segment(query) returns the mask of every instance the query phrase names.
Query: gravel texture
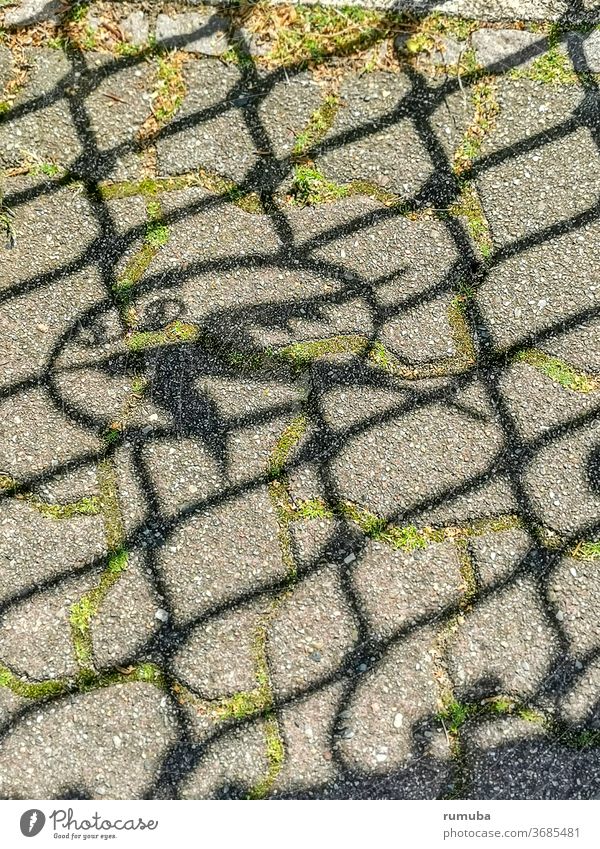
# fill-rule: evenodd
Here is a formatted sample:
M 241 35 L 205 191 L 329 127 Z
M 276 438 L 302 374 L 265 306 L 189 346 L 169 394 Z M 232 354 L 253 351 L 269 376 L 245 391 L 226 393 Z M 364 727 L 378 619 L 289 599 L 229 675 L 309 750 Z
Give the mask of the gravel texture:
M 64 50 L 54 27 L 55 4 L 26 1 L 3 7 L 0 70 L 0 798 L 510 798 L 585 799 L 598 797 L 600 538 L 598 159 L 597 37 L 558 0 L 399 4 L 477 17 L 473 31 L 449 26 L 432 40 L 394 31 L 365 50 L 298 65 L 265 55 L 269 40 L 250 36 L 252 22 L 191 2 L 151 8 L 90 6 L 95 46 L 83 20 L 63 24 L 82 45 Z M 227 42 L 243 27 L 251 56 L 233 61 Z M 556 45 L 531 24 L 563 17 Z M 490 70 L 488 78 L 469 74 L 473 59 Z

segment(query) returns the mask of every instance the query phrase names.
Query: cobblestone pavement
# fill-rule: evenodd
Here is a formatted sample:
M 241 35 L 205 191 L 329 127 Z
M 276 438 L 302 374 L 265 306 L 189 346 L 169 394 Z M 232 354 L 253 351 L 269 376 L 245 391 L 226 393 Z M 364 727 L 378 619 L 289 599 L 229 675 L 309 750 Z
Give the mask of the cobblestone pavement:
M 531 0 L 530 22 L 477 20 L 422 14 L 260 5 L 219 9 L 156 3 L 68 4 L 46 0 L 13 0 L 0 9 L 0 165 L 2 169 L 0 303 L 0 795 L 4 798 L 299 798 L 598 798 L 600 794 L 600 199 L 600 36 L 592 3 L 554 4 L 543 21 Z

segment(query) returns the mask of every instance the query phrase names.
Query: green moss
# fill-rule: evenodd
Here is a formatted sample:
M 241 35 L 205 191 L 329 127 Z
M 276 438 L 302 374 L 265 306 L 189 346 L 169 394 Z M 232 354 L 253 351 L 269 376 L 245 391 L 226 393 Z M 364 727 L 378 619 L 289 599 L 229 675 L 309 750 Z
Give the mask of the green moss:
M 134 333 L 125 341 L 130 351 L 142 351 L 150 348 L 174 344 L 188 343 L 195 342 L 199 337 L 199 332 L 197 326 L 178 321 L 174 321 L 161 331 L 146 331 Z
M 460 356 L 470 365 L 474 363 L 476 359 L 476 354 L 475 347 L 468 319 L 468 310 L 469 298 L 465 295 L 459 294 L 453 298 L 450 304 L 448 318 L 455 347 Z
M 600 559 L 600 541 L 585 541 L 577 544 L 572 552 L 573 556 L 583 560 L 587 560 L 591 561 Z
M 588 393 L 600 390 L 600 378 L 585 373 L 576 369 L 559 359 L 548 355 L 541 351 L 534 349 L 526 349 L 517 353 L 514 358 L 516 362 L 524 362 L 536 368 L 548 377 L 565 388 L 577 392 Z
M 53 679 L 40 682 L 34 682 L 24 681 L 20 678 L 7 667 L 0 664 L 0 687 L 6 687 L 16 695 L 27 699 L 40 701 L 60 695 L 68 690 L 68 685 L 66 681 Z
M 296 503 L 293 514 L 295 519 L 332 519 L 335 513 L 329 508 L 319 499 L 305 500 Z
M 78 515 L 98 515 L 101 511 L 100 499 L 96 496 L 86 497 L 82 498 L 75 502 L 64 504 L 49 504 L 32 496 L 27 499 L 28 503 L 42 514 L 58 520 L 66 519 L 70 519 Z
M 307 425 L 307 421 L 306 416 L 302 414 L 296 417 L 289 426 L 285 428 L 271 454 L 269 462 L 268 475 L 271 480 L 279 478 L 282 474 L 286 463 L 290 453 L 294 447 L 300 440 L 306 431 Z
M 157 82 L 153 109 L 155 118 L 160 126 L 170 122 L 181 106 L 186 90 L 182 70 L 182 62 L 175 53 L 167 53 L 158 57 L 156 78 Z
M 265 719 L 264 727 L 265 741 L 265 751 L 267 763 L 267 769 L 266 773 L 249 792 L 248 799 L 265 799 L 271 791 L 275 781 L 283 765 L 285 758 L 285 748 L 277 720 L 273 713 Z
M 349 195 L 349 189 L 326 179 L 317 169 L 309 165 L 301 165 L 296 167 L 290 192 L 291 196 L 297 204 L 301 206 L 332 202 Z
M 462 703 L 453 699 L 447 705 L 443 711 L 438 714 L 439 719 L 447 729 L 449 734 L 457 734 L 461 728 L 477 711 L 477 706 L 467 703 Z
M 335 95 L 331 94 L 326 96 L 320 106 L 315 111 L 311 117 L 307 126 L 297 137 L 293 149 L 293 156 L 297 158 L 303 156 L 323 138 L 332 125 L 339 107 L 339 98 Z
M 155 249 L 159 248 L 168 242 L 169 238 L 169 228 L 157 221 L 150 221 L 147 226 L 145 239 L 146 244 Z

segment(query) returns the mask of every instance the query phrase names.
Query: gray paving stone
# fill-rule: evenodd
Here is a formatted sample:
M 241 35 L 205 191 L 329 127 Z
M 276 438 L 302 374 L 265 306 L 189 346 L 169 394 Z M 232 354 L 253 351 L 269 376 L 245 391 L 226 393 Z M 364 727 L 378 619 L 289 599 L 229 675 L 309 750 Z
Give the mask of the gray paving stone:
M 93 573 L 75 580 L 62 580 L 50 589 L 41 589 L 18 603 L 12 603 L 0 618 L 0 660 L 16 673 L 36 680 L 53 679 L 76 675 L 78 670 L 72 642 L 69 618 L 71 606 L 94 585 L 97 576 Z M 61 568 L 66 569 L 71 564 L 63 563 Z
M 233 601 L 278 585 L 286 574 L 279 549 L 277 525 L 274 508 L 264 487 L 242 496 L 223 498 L 214 506 L 199 510 L 186 521 L 180 519 L 159 554 L 158 562 L 166 592 L 166 600 L 173 613 L 174 624 L 189 624 L 212 609 Z
M 69 417 L 57 406 L 43 389 L 33 389 L 12 396 L 0 403 L 0 452 L 3 457 L 3 472 L 22 482 L 31 479 L 36 490 L 43 484 L 45 493 L 59 501 L 74 500 L 93 494 L 97 488 L 93 463 L 102 450 L 102 440 L 87 428 Z
M 431 622 L 447 610 L 455 609 L 461 597 L 462 581 L 458 559 L 453 545 L 449 543 L 436 544 L 411 552 L 395 549 L 384 543 L 365 538 L 351 526 L 353 533 L 347 534 L 341 522 L 338 528 L 332 521 L 311 520 L 294 526 L 294 541 L 303 563 L 308 567 L 323 560 L 337 560 L 341 569 L 346 556 L 353 554 L 355 559 L 348 568 L 356 600 L 367 620 L 370 633 L 377 639 L 389 638 L 417 623 Z
M 584 664 L 579 661 L 581 668 L 576 666 L 577 677 L 566 686 L 560 683 L 557 688 L 555 708 L 558 715 L 567 726 L 579 730 L 600 730 L 600 662 L 596 660 Z
M 479 64 L 487 68 L 500 69 L 504 70 L 531 64 L 534 59 L 545 52 L 548 47 L 547 39 L 538 33 L 515 29 L 504 29 L 486 28 L 474 31 L 471 36 L 471 44 L 475 50 L 476 58 Z
M 345 288 L 362 296 L 362 306 L 366 319 L 355 329 L 369 334 L 405 363 L 421 364 L 457 354 L 449 320 L 449 309 L 453 296 L 453 287 L 465 271 L 455 246 L 443 224 L 430 220 L 411 221 L 400 217 L 378 220 L 377 214 L 381 208 L 374 202 L 365 198 L 350 198 L 330 206 L 304 209 L 290 213 L 289 219 L 301 244 L 314 245 L 314 256 L 327 262 L 332 269 L 340 269 L 348 284 Z M 324 334 L 316 322 L 312 331 L 315 336 Z
M 560 532 L 587 536 L 586 528 L 596 526 L 600 496 L 598 489 L 598 473 L 593 462 L 594 452 L 597 448 L 597 429 L 594 421 L 586 425 L 575 425 L 540 449 L 530 464 L 524 477 L 525 485 L 546 525 Z
M 281 725 L 286 754 L 286 759 L 275 783 L 273 797 L 309 798 L 322 797 L 326 788 L 338 783 L 340 779 L 339 763 L 333 759 L 334 728 L 337 714 L 343 707 L 343 684 L 336 683 L 302 699 L 295 700 L 281 710 Z
M 0 723 L 3 728 L 7 728 L 9 724 L 15 720 L 19 712 L 26 706 L 27 702 L 25 698 L 15 695 L 7 686 L 0 688 Z
M 171 49 L 176 48 L 190 52 L 216 56 L 222 55 L 229 47 L 227 35 L 229 27 L 229 19 L 209 13 L 203 14 L 191 12 L 177 14 L 158 14 L 156 21 L 155 35 L 157 42 Z
M 528 553 L 532 547 L 533 541 L 528 533 L 524 530 L 516 528 L 500 532 L 488 533 L 478 537 L 473 537 L 469 543 L 469 551 L 472 559 L 477 581 L 478 587 L 484 590 L 488 590 L 500 585 L 514 577 L 519 569 L 525 562 Z
M 31 597 L 36 598 L 36 588 L 41 592 L 45 585 L 51 588 L 63 579 L 89 570 L 92 575 L 100 567 L 106 550 L 103 523 L 99 516 L 82 516 L 69 520 L 56 520 L 42 515 L 24 502 L 13 499 L 4 499 L 1 506 L 0 543 L 2 569 L 0 573 L 0 591 L 4 611 L 10 611 L 12 605 Z
M 177 127 L 177 132 L 166 132 L 157 144 L 159 169 L 162 174 L 178 174 L 202 167 L 239 182 L 249 179 L 253 189 L 264 187 L 277 189 L 286 172 L 271 158 L 286 159 L 292 152 L 296 135 L 306 126 L 312 114 L 322 101 L 319 85 L 306 73 L 271 83 L 267 77 L 252 88 L 245 84 L 236 68 L 208 60 L 188 63 L 184 70 L 187 93 L 172 127 Z
M 150 113 L 149 77 L 138 67 L 108 69 L 114 60 L 103 55 L 91 53 L 86 55 L 86 72 L 77 71 L 62 51 L 46 49 L 28 49 L 25 56 L 31 68 L 27 82 L 15 100 L 14 109 L 17 116 L 1 127 L 2 165 L 12 167 L 30 159 L 62 165 L 84 176 L 92 171 L 104 177 L 131 178 L 140 174 L 139 159 L 134 150 L 137 131 Z
M 96 616 L 91 621 L 91 632 L 95 664 L 100 668 L 109 668 L 122 667 L 146 660 L 149 656 L 148 646 L 160 627 L 160 622 L 156 617 L 156 612 L 162 608 L 162 602 L 158 597 L 150 573 L 138 551 L 129 552 L 127 569 L 107 593 Z
M 600 504 L 589 464 L 596 438 L 593 420 L 598 410 L 600 399 L 597 393 L 579 393 L 565 388 L 525 364 L 518 364 L 503 374 L 502 391 L 505 403 L 522 436 L 531 446 L 531 455 L 523 463 L 522 475 L 526 491 L 534 509 L 543 523 L 563 532 L 575 532 L 588 522 L 593 523 Z M 591 418 L 592 424 L 585 425 Z
M 546 734 L 540 724 L 510 717 L 496 720 L 467 730 L 463 736 L 467 757 L 467 767 L 471 782 L 469 799 L 596 799 L 600 790 L 600 762 L 597 750 L 578 752 L 562 746 Z
M 61 3 L 57 0 L 22 0 L 13 8 L 8 8 L 4 14 L 4 24 L 7 26 L 27 26 L 38 22 L 45 21 L 58 22 L 61 9 Z
M 15 100 L 14 109 L 21 107 L 22 114 L 0 127 L 1 164 L 5 167 L 13 167 L 32 155 L 43 161 L 50 161 L 66 165 L 81 154 L 82 146 L 72 122 L 64 92 L 72 71 L 71 65 L 62 51 L 43 49 L 26 52 L 26 59 L 30 69 L 26 84 Z M 24 106 L 35 102 L 36 108 Z
M 460 622 L 457 633 L 450 643 L 448 654 L 448 669 L 457 689 L 457 694 L 462 700 L 504 694 L 521 699 L 533 698 L 553 672 L 559 645 L 555 631 L 549 619 L 540 587 L 532 577 L 520 576 L 475 604 Z
M 592 319 L 600 297 L 598 282 L 599 262 L 593 246 L 600 228 L 594 222 L 565 234 L 551 238 L 508 257 L 491 271 L 478 292 L 477 300 L 487 332 L 498 347 L 503 348 L 515 345 L 540 346 L 550 354 L 559 354 L 585 368 L 593 369 L 598 357 L 597 343 L 594 337 Z M 588 351 L 582 346 L 591 335 L 592 345 Z M 582 330 L 579 336 L 576 331 L 581 326 Z
M 335 748 L 346 768 L 360 773 L 388 777 L 402 770 L 414 773 L 404 784 L 398 780 L 399 798 L 436 798 L 449 789 L 451 774 L 449 745 L 443 730 L 433 718 L 438 710 L 438 689 L 434 674 L 431 650 L 434 633 L 420 631 L 394 645 L 361 676 L 347 701 L 344 719 L 338 726 Z M 436 765 L 430 773 L 428 761 Z M 417 765 L 415 771 L 410 770 L 414 760 Z
M 125 36 L 128 41 L 137 46 L 143 45 L 147 43 L 150 29 L 150 22 L 148 16 L 145 12 L 139 10 L 130 12 L 128 15 L 120 20 L 119 25 Z
M 532 151 L 490 169 L 478 181 L 485 213 L 488 218 L 495 243 L 499 245 L 521 241 L 553 228 L 567 232 L 571 223 L 594 206 L 600 185 L 595 176 L 595 164 L 589 172 L 588 167 L 598 159 L 598 151 L 587 129 L 582 128 L 564 137 L 546 144 L 540 149 Z
M 31 793 L 38 798 L 128 799 L 142 798 L 152 789 L 155 776 L 176 736 L 175 718 L 171 707 L 162 692 L 152 685 L 140 683 L 118 685 L 81 695 L 72 695 L 35 708 L 12 728 L 0 745 L 0 791 L 5 799 L 24 798 Z
M 265 754 L 265 743 L 264 728 L 262 722 L 255 722 L 251 726 L 218 731 L 215 742 L 208 748 L 199 763 L 185 778 L 181 786 L 181 798 L 186 799 L 245 799 L 267 773 L 268 765 Z
M 502 437 L 480 386 L 474 385 L 462 393 L 458 393 L 453 404 L 432 400 L 415 406 L 408 395 L 406 401 L 383 392 L 374 392 L 368 387 L 329 390 L 320 401 L 326 419 L 336 432 L 336 451 L 330 467 L 341 496 L 381 515 L 385 515 L 400 523 L 431 524 L 466 521 L 475 517 L 510 512 L 514 506 L 508 485 L 494 469 L 493 458 L 500 449 Z
M 436 166 L 414 122 L 415 110 L 426 110 L 429 104 L 420 97 L 418 105 L 415 98 L 410 103 L 410 107 L 398 105 L 409 95 L 411 88 L 408 76 L 375 72 L 367 75 L 349 78 L 342 83 L 340 90 L 343 104 L 321 146 L 316 161 L 318 167 L 328 178 L 342 183 L 354 180 L 370 181 L 405 196 L 414 195 L 430 181 L 428 198 L 434 206 L 453 189 L 450 179 L 440 171 L 436 173 Z
M 245 606 L 228 612 L 221 616 L 211 617 L 188 633 L 182 634 L 180 647 L 174 657 L 173 668 L 178 679 L 204 698 L 211 699 L 232 695 L 241 691 L 251 691 L 257 688 L 256 653 L 257 630 L 268 611 L 268 603 Z
M 600 73 L 600 32 L 597 30 L 586 33 L 572 32 L 567 34 L 566 39 L 566 47 L 568 51 L 575 70 L 581 72 L 596 73 Z
M 281 696 L 294 694 L 301 695 L 320 682 L 344 671 L 344 666 L 356 645 L 358 633 L 350 599 L 345 591 L 341 569 L 332 564 L 314 571 L 311 575 L 302 579 L 290 597 L 284 600 L 273 619 L 269 629 L 267 650 L 273 684 L 276 693 Z

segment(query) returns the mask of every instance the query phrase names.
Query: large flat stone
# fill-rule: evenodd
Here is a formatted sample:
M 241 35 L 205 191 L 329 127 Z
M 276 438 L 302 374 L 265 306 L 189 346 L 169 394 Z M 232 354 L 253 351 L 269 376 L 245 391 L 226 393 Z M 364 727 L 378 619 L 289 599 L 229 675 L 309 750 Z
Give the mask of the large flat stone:
M 177 735 L 174 711 L 160 690 L 152 685 L 133 683 L 115 686 L 81 695 L 73 695 L 30 709 L 28 715 L 13 726 L 0 744 L 0 791 L 5 799 L 33 798 L 136 799 L 151 795 L 156 775 Z

